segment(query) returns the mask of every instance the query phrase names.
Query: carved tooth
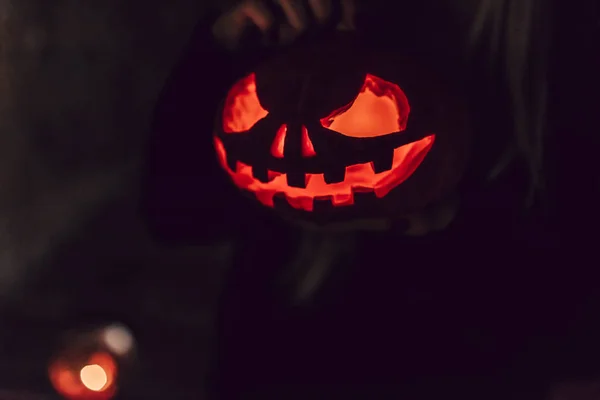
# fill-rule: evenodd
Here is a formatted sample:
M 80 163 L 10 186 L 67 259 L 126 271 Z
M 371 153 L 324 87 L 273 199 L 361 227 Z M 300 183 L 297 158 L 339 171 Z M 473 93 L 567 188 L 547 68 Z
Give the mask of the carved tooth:
M 292 187 L 302 188 L 306 188 L 306 177 L 304 173 L 287 173 L 287 184 Z
M 320 198 L 314 200 L 314 204 L 313 211 L 316 213 L 324 213 L 331 212 L 333 208 L 332 198 Z
M 288 209 L 291 207 L 284 194 L 279 193 L 275 195 L 274 194 L 273 201 L 274 207 L 277 209 Z
M 233 157 L 231 155 L 227 155 L 227 164 L 231 171 L 236 172 L 237 170 L 237 160 Z
M 324 179 L 327 184 L 338 183 L 344 181 L 345 177 L 345 167 L 341 166 L 343 167 L 336 168 L 334 167 L 324 173 Z
M 392 168 L 394 155 L 393 151 L 383 153 L 377 156 L 373 163 L 372 162 L 375 173 L 380 173 L 385 171 L 389 171 Z
M 253 167 L 252 171 L 253 177 L 261 182 L 265 183 L 269 182 L 269 176 L 268 172 L 266 168 L 254 167 Z
M 371 192 L 359 192 L 353 194 L 353 198 L 355 207 L 366 207 L 373 206 L 374 196 L 375 195 Z

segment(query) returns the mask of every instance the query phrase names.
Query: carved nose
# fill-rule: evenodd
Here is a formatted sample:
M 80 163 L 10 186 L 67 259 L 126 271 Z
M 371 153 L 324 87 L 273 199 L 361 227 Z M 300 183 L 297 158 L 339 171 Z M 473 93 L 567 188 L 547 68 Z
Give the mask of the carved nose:
M 276 134 L 271 146 L 271 153 L 273 157 L 282 159 L 285 156 L 286 148 L 296 148 L 295 143 L 292 143 L 288 146 L 287 142 L 295 140 L 294 135 L 288 135 L 288 128 L 287 124 L 282 124 Z M 302 157 L 308 158 L 316 155 L 315 149 L 311 140 L 306 126 L 302 125 L 300 132 L 300 148 Z
M 314 147 L 309 135 L 308 129 L 303 125 L 302 128 L 301 142 L 302 152 L 303 157 L 309 158 L 310 157 L 314 157 L 316 154 Z
M 285 142 L 287 134 L 287 124 L 281 125 L 276 134 L 271 146 L 271 153 L 273 157 L 281 159 L 284 157 L 284 152 Z

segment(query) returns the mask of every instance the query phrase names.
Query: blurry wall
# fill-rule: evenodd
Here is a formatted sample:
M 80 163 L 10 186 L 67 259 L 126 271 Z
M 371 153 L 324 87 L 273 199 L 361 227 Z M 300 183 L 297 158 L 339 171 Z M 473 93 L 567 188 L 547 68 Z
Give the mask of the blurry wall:
M 58 245 L 78 235 L 79 229 L 93 219 L 119 195 L 136 196 L 140 156 L 153 107 L 163 83 L 193 28 L 206 6 L 202 0 L 172 0 L 152 1 L 130 0 L 0 0 L 0 302 L 44 268 L 48 268 Z M 140 223 L 134 217 L 125 223 Z

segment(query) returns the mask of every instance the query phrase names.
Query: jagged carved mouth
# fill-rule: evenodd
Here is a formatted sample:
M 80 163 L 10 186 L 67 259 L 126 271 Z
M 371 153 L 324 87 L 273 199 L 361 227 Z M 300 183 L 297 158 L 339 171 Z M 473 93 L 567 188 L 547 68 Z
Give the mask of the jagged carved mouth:
M 313 212 L 314 200 L 328 200 L 337 207 L 354 205 L 354 193 L 373 193 L 377 198 L 382 198 L 409 178 L 421 164 L 433 146 L 436 136 L 432 134 L 412 143 L 394 149 L 392 167 L 386 171 L 376 173 L 372 162 L 353 165 L 345 167 L 345 178 L 339 183 L 325 183 L 324 174 L 305 174 L 305 187 L 290 187 L 287 174 L 268 170 L 268 182 L 262 182 L 254 177 L 252 167 L 239 161 L 235 165 L 235 171 L 228 166 L 226 150 L 221 140 L 215 136 L 214 142 L 219 162 L 237 186 L 254 193 L 259 202 L 273 208 L 275 195 L 284 195 L 287 201 L 293 208 Z

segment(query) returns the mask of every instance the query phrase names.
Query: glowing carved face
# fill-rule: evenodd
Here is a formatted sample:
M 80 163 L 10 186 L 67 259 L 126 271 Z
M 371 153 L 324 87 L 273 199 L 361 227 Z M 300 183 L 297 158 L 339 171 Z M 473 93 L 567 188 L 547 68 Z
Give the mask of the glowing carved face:
M 298 210 L 313 211 L 315 200 L 328 200 L 335 207 L 353 206 L 355 193 L 372 193 L 378 198 L 382 198 L 409 178 L 421 164 L 434 144 L 435 135 L 431 133 L 412 135 L 406 134 L 410 108 L 407 97 L 399 86 L 373 75 L 366 75 L 362 88 L 351 103 L 324 116 L 319 121 L 289 120 L 272 114 L 262 106 L 257 94 L 255 74 L 251 74 L 237 82 L 229 92 L 224 105 L 220 129 L 215 136 L 214 142 L 219 162 L 239 188 L 253 193 L 262 204 L 273 208 L 275 196 L 285 196 L 289 205 Z

